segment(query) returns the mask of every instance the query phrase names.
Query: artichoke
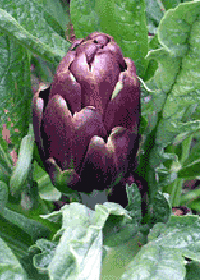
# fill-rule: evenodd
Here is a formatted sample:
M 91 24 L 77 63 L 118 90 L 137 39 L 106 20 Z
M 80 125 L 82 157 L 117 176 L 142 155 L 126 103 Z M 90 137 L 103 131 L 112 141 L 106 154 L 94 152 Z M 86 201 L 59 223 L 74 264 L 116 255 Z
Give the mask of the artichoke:
M 136 75 L 136 71 L 134 63 L 131 59 L 123 56 L 119 47 L 110 35 L 104 33 L 94 32 L 84 39 L 75 40 L 67 54 L 59 64 L 52 84 L 47 88 L 36 93 L 34 99 L 33 119 L 35 139 L 41 158 L 53 184 L 57 185 L 62 184 L 64 179 L 64 185 L 74 190 L 89 193 L 95 189 L 102 190 L 114 185 L 116 194 L 114 199 L 124 207 L 122 200 L 127 199 L 125 193 L 123 195 L 121 190 L 125 191 L 125 184 L 136 182 L 134 172 L 136 165 L 136 155 L 139 144 L 140 106 L 140 85 Z

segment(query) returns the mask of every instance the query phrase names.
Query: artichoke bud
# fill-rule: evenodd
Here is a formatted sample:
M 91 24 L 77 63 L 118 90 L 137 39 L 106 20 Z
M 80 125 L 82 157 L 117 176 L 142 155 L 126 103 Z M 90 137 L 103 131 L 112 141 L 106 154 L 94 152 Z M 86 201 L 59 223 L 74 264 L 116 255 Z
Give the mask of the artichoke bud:
M 41 158 L 53 184 L 62 185 L 75 190 L 88 193 L 95 189 L 102 190 L 115 184 L 117 179 L 120 183 L 121 178 L 127 178 L 135 171 L 136 154 L 139 143 L 140 105 L 140 86 L 134 63 L 130 58 L 123 57 L 122 51 L 114 40 L 112 36 L 104 33 L 94 32 L 87 37 L 74 41 L 70 49 L 58 66 L 53 82 L 50 87 L 35 94 L 33 116 L 35 139 Z

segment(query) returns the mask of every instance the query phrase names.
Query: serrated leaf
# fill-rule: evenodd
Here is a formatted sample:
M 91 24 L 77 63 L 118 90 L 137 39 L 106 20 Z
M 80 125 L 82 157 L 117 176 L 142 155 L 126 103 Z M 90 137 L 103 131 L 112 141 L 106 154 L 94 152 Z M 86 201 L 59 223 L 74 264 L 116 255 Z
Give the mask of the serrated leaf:
M 163 110 L 163 124 L 158 127 L 158 142 L 166 145 L 171 140 L 174 135 L 169 127 L 166 130 L 166 123 L 168 122 L 170 128 L 170 124 L 180 122 L 184 116 L 187 108 L 194 105 L 200 101 L 199 92 L 199 84 L 200 46 L 198 41 L 200 26 L 200 20 L 197 19 L 200 12 L 200 2 L 191 2 L 180 5 L 174 10 L 169 10 L 163 18 L 159 27 L 159 34 L 161 42 L 169 51 L 173 56 L 179 59 L 182 57 L 180 66 L 180 70 L 177 74 L 176 81 L 173 86 L 170 94 L 169 94 Z M 167 137 L 168 141 L 164 140 L 169 132 L 170 137 Z M 173 22 L 171 19 L 173 14 Z M 170 25 L 166 24 L 170 21 Z M 164 128 L 166 132 L 163 134 Z M 188 42 L 188 35 L 190 39 Z M 181 134 L 182 130 L 180 130 Z
M 150 156 L 150 161 L 153 168 L 152 162 L 156 159 L 158 163 L 156 168 L 162 166 L 164 161 L 161 157 L 159 160 L 160 149 L 163 149 L 163 155 L 165 148 L 172 143 L 177 135 L 185 132 L 190 137 L 189 131 L 194 134 L 198 129 L 199 111 L 196 109 L 200 99 L 199 94 L 199 77 L 200 49 L 199 38 L 200 22 L 199 18 L 200 10 L 200 1 L 193 1 L 178 5 L 175 9 L 167 11 L 161 21 L 158 30 L 158 37 L 160 42 L 163 47 L 161 49 L 149 52 L 148 59 L 155 58 L 158 62 L 158 68 L 153 77 L 146 84 L 150 98 L 148 102 L 143 104 L 143 115 L 149 122 L 149 126 L 151 130 L 157 125 L 156 129 L 155 142 L 154 148 Z M 179 171 L 179 178 L 188 178 L 189 174 L 192 176 L 197 175 L 197 166 L 194 168 L 181 170 L 181 166 L 175 170 L 168 170 L 165 165 L 166 171 L 166 175 L 162 174 L 165 178 L 160 184 L 171 184 L 169 178 L 176 180 Z M 158 121 L 156 124 L 156 115 Z M 153 121 L 151 124 L 151 118 Z
M 190 51 L 194 52 L 193 44 L 197 45 L 199 41 L 195 42 L 195 38 L 198 33 L 196 34 L 191 30 L 191 26 L 197 31 L 198 20 L 199 10 L 200 9 L 198 1 L 189 2 L 179 5 L 178 5 L 176 9 L 168 10 L 165 14 L 163 18 L 160 23 L 159 28 L 158 34 L 159 40 L 166 50 L 168 50 L 172 55 L 177 56 L 184 56 L 189 49 L 189 42 L 186 41 L 191 32 L 193 38 L 189 38 L 192 44 L 190 50 Z M 195 51 L 198 51 L 198 47 Z
M 167 11 L 161 21 L 158 30 L 158 38 L 163 47 L 163 49 L 152 51 L 148 54 L 148 59 L 157 59 L 159 66 L 153 78 L 146 83 L 147 87 L 154 91 L 150 102 L 148 104 L 151 114 L 159 111 L 163 109 L 163 119 L 160 123 L 158 129 L 158 133 L 156 141 L 160 145 L 167 146 L 178 133 L 182 133 L 181 130 L 174 132 L 173 127 L 180 123 L 184 117 L 187 109 L 199 102 L 199 67 L 200 60 L 199 59 L 200 49 L 198 41 L 200 26 L 200 22 L 198 18 L 200 11 L 200 5 L 199 1 L 192 1 L 192 2 L 181 4 L 175 9 Z

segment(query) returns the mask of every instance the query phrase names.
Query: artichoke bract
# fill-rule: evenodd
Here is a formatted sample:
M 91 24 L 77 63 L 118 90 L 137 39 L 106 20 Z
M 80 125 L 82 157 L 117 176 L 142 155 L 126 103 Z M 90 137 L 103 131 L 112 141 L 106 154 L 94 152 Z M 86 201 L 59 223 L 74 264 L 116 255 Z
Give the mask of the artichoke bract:
M 47 88 L 36 93 L 34 99 L 33 119 L 35 139 L 43 163 L 54 185 L 59 185 L 61 176 L 65 179 L 66 186 L 78 191 L 89 193 L 95 189 L 102 190 L 114 185 L 123 185 L 130 181 L 134 183 L 134 171 L 136 167 L 136 155 L 139 144 L 140 106 L 140 85 L 136 73 L 134 62 L 129 58 L 123 56 L 120 48 L 111 36 L 104 33 L 94 32 L 84 39 L 79 39 L 73 42 L 70 49 L 59 65 L 52 84 Z

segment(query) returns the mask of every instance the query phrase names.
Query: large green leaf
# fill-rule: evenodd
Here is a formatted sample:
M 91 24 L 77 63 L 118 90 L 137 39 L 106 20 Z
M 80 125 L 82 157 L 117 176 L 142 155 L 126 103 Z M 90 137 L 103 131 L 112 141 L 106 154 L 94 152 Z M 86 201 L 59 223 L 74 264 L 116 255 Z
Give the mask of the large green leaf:
M 161 144 L 166 146 L 178 132 L 174 133 L 173 129 L 184 116 L 186 109 L 197 103 L 199 99 L 199 91 L 198 87 L 199 83 L 198 79 L 199 73 L 199 55 L 200 49 L 198 40 L 199 28 L 199 21 L 198 16 L 200 12 L 200 4 L 198 1 L 179 5 L 176 9 L 167 11 L 160 23 L 158 30 L 158 37 L 160 42 L 163 47 L 161 49 L 150 52 L 147 58 L 149 59 L 156 59 L 159 66 L 153 78 L 146 83 L 146 87 L 150 89 L 151 99 L 143 106 L 145 116 L 147 111 L 152 112 L 157 112 L 163 109 L 163 119 L 159 126 L 158 131 L 157 143 Z
M 174 10 L 169 10 L 165 15 L 160 24 L 158 34 L 162 44 L 163 44 L 164 48 L 168 50 L 168 56 L 171 56 L 179 64 L 176 75 L 174 74 L 175 79 L 163 109 L 163 120 L 158 129 L 158 133 L 157 142 L 163 145 L 165 145 L 173 139 L 174 135 L 169 126 L 173 127 L 184 118 L 188 107 L 195 106 L 200 100 L 199 92 L 200 80 L 199 82 L 200 68 L 200 46 L 199 42 L 200 26 L 200 21 L 199 17 L 200 11 L 200 2 L 192 2 L 180 5 Z M 168 80 L 168 70 L 167 72 L 166 80 Z
M 23 26 L 21 26 L 15 18 L 11 16 L 12 15 L 5 10 L 0 9 L 0 13 L 1 17 L 0 18 L 1 28 L 1 32 L 4 32 L 5 35 L 7 35 L 12 38 L 16 39 L 18 43 L 31 51 L 36 55 L 40 55 L 51 62 L 54 62 L 54 56 L 55 56 L 53 52 L 45 43 L 46 42 L 39 41 L 37 37 L 28 32 Z
M 126 271 L 120 279 L 128 279 L 133 280 L 137 279 L 150 280 L 162 279 L 167 280 L 173 279 L 184 280 L 186 273 L 183 256 L 190 258 L 196 261 L 200 261 L 200 247 L 198 241 L 200 237 L 200 220 L 198 216 L 172 216 L 170 221 L 166 224 L 159 223 L 155 225 L 149 236 L 149 243 L 144 246 L 139 253 L 135 256 L 134 261 L 129 264 Z
M 180 157 L 172 158 L 176 152 L 174 146 L 174 153 L 172 147 L 171 159 L 165 160 L 165 152 L 164 148 L 172 145 L 173 141 L 177 142 L 178 134 L 182 144 L 184 137 L 183 133 L 188 137 L 192 133 L 198 131 L 199 123 L 200 111 L 197 105 L 200 99 L 199 93 L 200 59 L 200 47 L 199 40 L 200 20 L 199 16 L 200 12 L 200 1 L 192 1 L 190 2 L 178 5 L 175 9 L 168 10 L 160 22 L 158 30 L 158 38 L 162 47 L 157 50 L 153 50 L 149 52 L 147 59 L 156 59 L 158 62 L 158 68 L 153 77 L 145 84 L 144 97 L 142 104 L 142 113 L 148 122 L 150 131 L 156 130 L 155 134 L 154 146 L 151 147 L 150 160 L 150 164 L 153 169 L 165 170 L 165 178 L 162 183 L 169 186 L 177 177 L 177 173 L 182 167 L 183 162 L 179 163 Z M 182 174 L 178 173 L 183 178 L 187 178 Z M 184 145 L 181 149 L 185 149 Z
M 38 4 L 36 1 L 18 0 L 14 2 L 10 0 L 9 1 L 3 0 L 1 7 L 4 11 L 0 10 L 2 15 L 0 19 L 1 25 L 0 25 L 4 32 L 8 33 L 10 36 L 14 36 L 21 44 L 26 46 L 30 50 L 34 53 L 41 56 L 45 59 L 47 59 L 54 63 L 54 59 L 61 59 L 65 54 L 70 44 L 66 42 L 65 38 L 62 37 L 56 32 L 49 25 L 45 19 L 45 14 L 48 18 L 48 11 L 44 9 L 43 5 Z M 67 25 L 67 19 L 66 22 Z
M 102 232 L 104 224 L 110 214 L 115 215 L 124 216 L 128 219 L 131 219 L 126 210 L 122 207 L 115 203 L 108 203 L 108 202 L 103 205 L 96 205 L 94 211 L 79 203 L 73 203 L 65 206 L 59 211 L 44 217 L 45 218 L 56 221 L 56 217 L 59 218 L 62 212 L 62 228 L 58 231 L 57 235 L 60 239 L 56 249 L 53 244 L 49 244 L 45 241 L 43 245 L 40 241 L 40 245 L 38 242 L 34 247 L 42 248 L 42 254 L 36 255 L 35 258 L 35 264 L 40 269 L 48 271 L 51 279 L 73 279 L 77 278 L 98 280 L 102 263 L 102 253 L 103 239 Z

